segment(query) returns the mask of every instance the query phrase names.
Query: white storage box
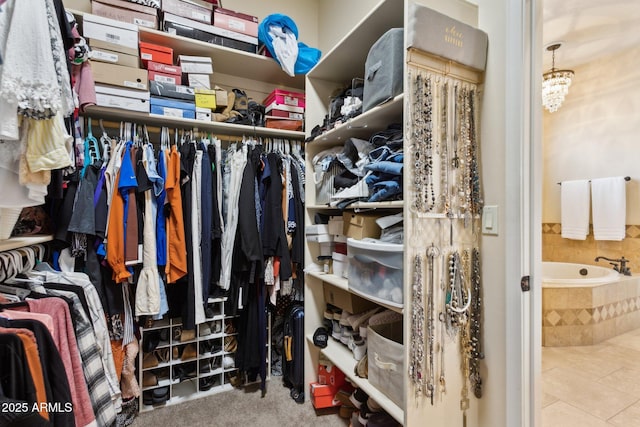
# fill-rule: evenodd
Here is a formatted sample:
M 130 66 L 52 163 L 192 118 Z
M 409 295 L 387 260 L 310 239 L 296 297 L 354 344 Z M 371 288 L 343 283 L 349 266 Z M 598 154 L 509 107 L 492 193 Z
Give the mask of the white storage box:
M 83 18 L 83 37 L 91 39 L 95 39 L 123 46 L 129 48 L 138 50 L 138 25 L 118 21 L 100 16 L 88 14 L 85 14 Z
M 97 105 L 107 107 L 119 108 L 132 111 L 144 112 L 149 113 L 150 109 L 150 97 L 149 92 L 106 86 L 96 84 L 95 88 Z
M 333 266 L 333 273 L 335 276 L 347 278 L 348 276 L 348 259 L 346 255 L 336 252 L 332 252 Z
M 403 244 L 397 244 L 385 243 L 375 239 L 367 239 L 359 240 L 347 238 L 347 250 L 349 263 L 348 272 L 350 290 L 362 294 L 375 301 L 388 304 L 397 307 L 403 307 Z
M 330 241 L 326 242 L 320 242 L 319 246 L 320 248 L 320 256 L 328 256 L 330 257 L 334 251 L 335 245 L 333 241 Z
M 213 69 L 212 60 L 210 57 L 179 55 L 178 60 L 181 67 L 183 73 L 208 74 L 213 74 Z
M 375 315 L 370 318 L 367 330 L 368 378 L 370 383 L 400 407 L 404 407 L 404 378 L 406 374 L 404 367 L 403 322 L 402 314 L 388 310 Z
M 313 225 L 309 225 L 305 226 L 305 234 L 308 235 L 329 234 L 327 224 L 315 224 Z

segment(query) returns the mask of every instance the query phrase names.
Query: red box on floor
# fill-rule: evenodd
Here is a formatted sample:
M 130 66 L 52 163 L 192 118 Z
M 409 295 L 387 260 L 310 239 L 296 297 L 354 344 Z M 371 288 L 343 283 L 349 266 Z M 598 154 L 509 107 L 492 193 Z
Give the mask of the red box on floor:
M 311 401 L 315 409 L 319 409 L 332 407 L 341 405 L 341 401 L 335 401 L 334 397 L 337 392 L 338 388 L 333 387 L 328 385 L 316 383 L 310 383 L 310 391 Z
M 325 365 L 321 363 L 318 368 L 318 383 L 324 385 L 328 385 L 335 388 L 337 390 L 344 384 L 345 380 L 345 375 L 340 369 L 335 366 L 329 365 Z

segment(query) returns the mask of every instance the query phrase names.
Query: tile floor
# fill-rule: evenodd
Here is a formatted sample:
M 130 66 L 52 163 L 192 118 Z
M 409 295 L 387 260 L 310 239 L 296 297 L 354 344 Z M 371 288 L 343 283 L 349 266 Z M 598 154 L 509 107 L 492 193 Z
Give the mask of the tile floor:
M 542 427 L 579 427 L 640 426 L 640 328 L 593 346 L 565 347 L 542 347 L 542 378 L 543 386 L 542 409 Z

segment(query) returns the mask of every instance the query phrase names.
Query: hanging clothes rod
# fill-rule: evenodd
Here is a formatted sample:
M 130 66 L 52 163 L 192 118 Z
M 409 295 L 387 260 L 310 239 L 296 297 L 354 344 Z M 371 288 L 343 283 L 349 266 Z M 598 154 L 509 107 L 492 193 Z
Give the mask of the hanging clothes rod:
M 625 176 L 624 178 L 625 182 L 626 180 L 627 182 L 631 180 L 630 176 Z M 558 186 L 559 185 L 563 184 L 561 182 L 557 182 Z M 588 181 L 591 182 L 591 180 Z

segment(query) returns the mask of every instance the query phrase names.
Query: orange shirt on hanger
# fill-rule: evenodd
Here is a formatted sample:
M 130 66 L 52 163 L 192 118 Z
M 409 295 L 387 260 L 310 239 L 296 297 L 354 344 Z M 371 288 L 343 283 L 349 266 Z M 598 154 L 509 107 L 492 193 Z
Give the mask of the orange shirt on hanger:
M 179 279 L 187 274 L 187 253 L 184 226 L 180 185 L 180 156 L 174 144 L 168 154 L 167 159 L 167 175 L 165 183 L 166 197 L 167 202 L 170 206 L 170 212 L 166 219 L 166 229 L 168 249 L 167 254 L 167 263 L 165 269 L 167 279 L 167 283 L 174 283 Z

